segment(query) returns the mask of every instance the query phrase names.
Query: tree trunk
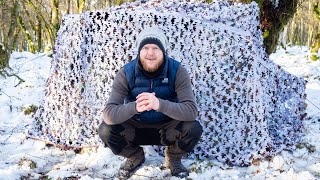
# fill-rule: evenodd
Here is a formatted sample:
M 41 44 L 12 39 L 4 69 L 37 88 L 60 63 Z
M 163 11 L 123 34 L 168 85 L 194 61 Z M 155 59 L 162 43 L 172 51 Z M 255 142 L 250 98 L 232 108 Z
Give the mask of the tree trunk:
M 71 3 L 70 0 L 67 0 L 67 12 L 65 13 L 70 14 Z
M 85 1 L 86 0 L 77 0 L 77 7 L 78 13 L 82 13 L 84 9 Z
M 105 8 L 113 6 L 112 5 L 112 0 L 106 0 L 105 3 Z
M 249 3 L 253 1 L 254 1 L 259 4 L 260 10 L 260 19 L 261 29 L 263 33 L 264 39 L 264 45 L 268 54 L 270 54 L 274 52 L 278 43 L 279 36 L 284 27 L 293 16 L 296 11 L 298 2 L 298 0 L 279 0 L 277 8 L 273 3 L 273 1 L 269 0 L 233 0 L 234 2 L 238 2 Z
M 56 33 L 53 33 L 54 29 L 53 31 L 54 28 L 51 23 L 48 23 L 43 15 L 41 11 L 38 7 L 33 4 L 31 0 L 25 0 L 23 1 L 27 2 L 28 6 L 30 6 L 33 10 L 34 8 L 34 10 L 41 19 L 44 24 L 45 30 L 47 34 L 47 38 L 48 44 L 51 44 L 52 48 L 54 45 L 55 40 L 56 36 Z
M 23 32 L 24 32 L 26 40 L 27 40 L 28 45 L 30 49 L 28 50 L 32 53 L 35 53 L 35 49 L 33 41 L 31 37 L 31 36 L 27 30 L 23 21 L 22 22 L 22 17 L 19 15 L 17 20 L 20 27 Z
M 318 54 L 317 54 L 320 47 L 320 33 L 318 32 L 314 39 L 311 51 L 311 59 L 315 61 L 319 59 L 319 58 Z M 313 10 L 314 14 L 319 21 L 320 19 L 320 6 L 319 8 L 318 4 L 314 4 Z
M 7 53 L 11 54 L 13 45 L 13 35 L 15 31 L 17 25 L 17 21 L 19 5 L 17 0 L 13 0 L 13 7 L 11 11 L 10 26 L 7 36 L 7 42 L 6 40 L 4 46 L 6 49 Z
M 35 25 L 33 21 L 34 20 L 32 16 L 31 16 L 24 3 L 20 3 L 22 4 L 22 7 L 26 15 L 27 15 L 30 28 L 32 28 L 35 33 Z M 21 12 L 20 14 L 22 14 Z
M 13 49 L 17 49 L 18 48 L 17 45 L 19 35 L 20 31 L 20 28 L 17 28 L 14 34 L 13 39 Z
M 59 0 L 51 0 L 52 6 L 51 5 L 52 9 L 52 16 L 51 23 L 54 28 L 54 34 L 56 34 L 56 33 L 59 29 L 60 24 L 59 23 Z
M 36 16 L 37 21 L 36 25 L 36 29 L 35 33 L 36 31 L 37 43 L 37 48 L 38 52 L 41 52 L 42 48 L 42 25 L 41 18 L 38 16 Z
M 262 4 L 261 11 L 261 24 L 263 24 L 262 29 L 262 30 L 266 36 L 264 36 L 264 45 L 266 48 L 266 52 L 269 54 L 273 53 L 276 49 L 280 32 L 282 31 L 284 27 L 293 16 L 296 11 L 298 2 L 298 0 L 280 0 L 277 9 L 270 1 L 266 0 L 264 0 Z
M 125 1 L 122 0 L 115 0 L 115 5 L 120 5 Z
M 315 61 L 319 59 L 319 58 L 318 54 L 317 54 L 320 47 L 320 33 L 317 33 L 316 37 L 315 37 L 313 45 L 311 51 L 311 59 Z
M 5 35 L 4 36 L 5 32 L 2 33 L 3 37 L 2 42 L 3 42 L 2 46 L 0 43 L 0 71 L 4 68 L 9 66 L 9 58 L 11 53 L 12 53 L 14 45 L 14 41 L 13 37 L 15 30 L 16 32 L 17 21 L 18 11 L 19 7 L 18 0 L 13 0 L 13 5 L 11 10 L 10 11 L 10 18 L 9 22 L 10 22 L 8 33 Z M 1 72 L 0 72 L 1 74 L 3 73 Z
M 5 37 L 4 32 L 3 30 L 0 30 L 0 36 L 1 40 L 0 38 L 0 44 L 3 45 L 4 45 L 4 41 Z M 0 26 L 2 26 L 1 23 Z M 2 48 L 2 47 L 1 46 L 1 48 Z

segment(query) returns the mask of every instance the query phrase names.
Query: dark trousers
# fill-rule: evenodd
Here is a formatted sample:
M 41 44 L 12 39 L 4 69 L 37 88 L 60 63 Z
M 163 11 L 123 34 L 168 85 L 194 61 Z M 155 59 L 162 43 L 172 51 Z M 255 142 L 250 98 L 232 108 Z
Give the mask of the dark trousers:
M 107 125 L 106 123 L 102 122 L 99 127 L 98 132 L 101 139 L 105 144 L 105 145 L 111 149 L 114 154 L 129 158 L 144 150 L 138 145 L 158 145 L 167 146 L 168 150 L 169 156 L 176 157 L 183 157 L 186 153 L 191 152 L 199 140 L 202 133 L 202 127 L 198 121 L 182 121 L 172 120 L 162 123 L 152 124 L 148 124 L 135 120 L 131 119 L 121 124 L 113 125 Z

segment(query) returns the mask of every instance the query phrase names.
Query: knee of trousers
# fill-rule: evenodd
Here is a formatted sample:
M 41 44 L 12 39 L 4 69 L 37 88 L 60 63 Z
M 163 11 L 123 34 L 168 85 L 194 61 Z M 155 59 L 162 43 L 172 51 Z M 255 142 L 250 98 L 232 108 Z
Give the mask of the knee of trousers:
M 119 154 L 122 150 L 127 144 L 126 140 L 124 138 L 120 133 L 126 129 L 121 125 L 120 124 L 114 125 L 107 125 L 106 123 L 102 122 L 99 127 L 98 132 L 100 138 L 104 143 L 104 144 L 112 150 L 114 154 Z
M 202 126 L 201 125 L 198 121 L 193 121 L 191 126 L 188 131 L 187 136 L 188 137 L 193 139 L 194 140 L 198 141 L 200 138 L 202 134 L 203 130 Z
M 200 139 L 203 131 L 203 129 L 201 125 L 198 121 L 194 121 L 187 127 L 189 128 L 185 130 L 187 131 L 185 138 L 184 136 L 180 141 L 178 141 L 179 148 L 187 152 L 191 152 Z

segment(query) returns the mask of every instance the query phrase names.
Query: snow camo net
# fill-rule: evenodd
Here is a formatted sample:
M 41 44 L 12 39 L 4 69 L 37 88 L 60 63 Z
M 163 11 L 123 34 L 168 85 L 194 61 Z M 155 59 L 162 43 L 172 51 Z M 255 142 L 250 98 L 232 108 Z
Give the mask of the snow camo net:
M 146 27 L 157 25 L 163 30 L 169 39 L 168 54 L 182 63 L 190 73 L 194 92 L 199 109 L 199 115 L 197 119 L 203 124 L 204 131 L 202 138 L 194 150 L 189 156 L 200 158 L 216 158 L 223 162 L 236 165 L 248 165 L 255 159 L 270 156 L 286 148 L 291 148 L 302 136 L 302 120 L 305 114 L 305 81 L 286 72 L 269 59 L 262 46 L 263 41 L 261 32 L 259 28 L 259 10 L 256 3 L 245 5 L 226 2 L 216 2 L 209 4 L 181 1 L 140 1 L 101 11 L 88 12 L 78 15 L 71 15 L 65 16 L 58 34 L 52 66 L 52 73 L 47 82 L 46 95 L 43 107 L 36 116 L 36 122 L 33 129 L 29 131 L 31 135 L 40 137 L 55 143 L 72 146 L 84 146 L 101 144 L 96 131 L 102 120 L 102 110 L 108 98 L 113 80 L 117 71 L 126 63 L 136 57 L 137 51 L 135 40 L 139 32 Z

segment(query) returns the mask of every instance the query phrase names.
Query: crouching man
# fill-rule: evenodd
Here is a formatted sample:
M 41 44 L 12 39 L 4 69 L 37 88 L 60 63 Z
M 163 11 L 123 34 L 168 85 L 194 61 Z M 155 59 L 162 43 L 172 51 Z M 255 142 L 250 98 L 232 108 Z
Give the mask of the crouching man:
M 163 31 L 156 27 L 152 27 L 143 30 L 137 37 L 138 54 L 136 58 L 119 70 L 114 80 L 110 96 L 104 110 L 104 120 L 101 124 L 98 131 L 100 137 L 107 147 L 111 149 L 114 154 L 128 158 L 122 166 L 121 166 L 117 177 L 121 179 L 127 179 L 144 163 L 145 157 L 143 149 L 140 145 L 157 145 L 166 146 L 165 151 L 165 159 L 164 167 L 169 168 L 173 176 L 182 177 L 188 176 L 188 171 L 181 162 L 181 158 L 193 149 L 198 142 L 202 133 L 202 128 L 199 122 L 195 120 L 198 112 L 194 96 L 191 85 L 190 77 L 186 69 L 177 61 L 166 55 L 166 50 L 168 43 L 167 39 Z

